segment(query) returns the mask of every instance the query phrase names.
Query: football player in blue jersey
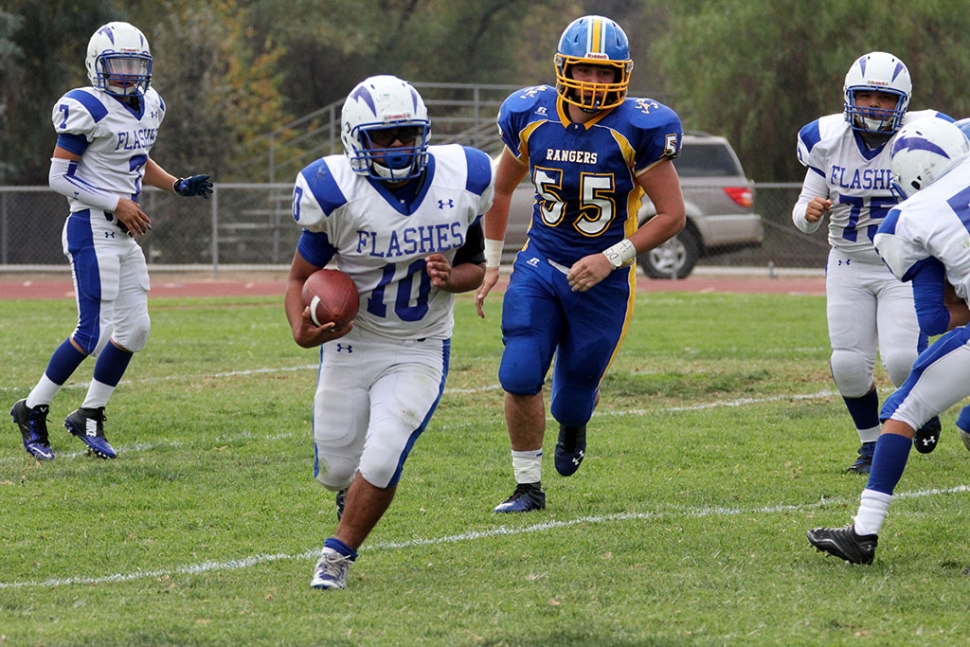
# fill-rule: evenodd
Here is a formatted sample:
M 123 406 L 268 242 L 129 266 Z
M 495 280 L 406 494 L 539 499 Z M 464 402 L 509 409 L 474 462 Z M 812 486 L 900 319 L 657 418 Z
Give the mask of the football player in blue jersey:
M 828 215 L 828 240 L 831 247 L 826 268 L 827 318 L 831 349 L 830 371 L 856 428 L 861 445 L 847 472 L 869 473 L 875 442 L 880 433 L 879 399 L 874 378 L 877 351 L 894 386 L 901 386 L 920 351 L 926 347 L 927 337 L 919 332 L 911 285 L 894 278 L 873 249 L 873 235 L 897 199 L 891 192 L 890 151 L 895 135 L 904 124 L 925 117 L 950 118 L 933 110 L 908 111 L 913 86 L 907 67 L 895 56 L 886 52 L 871 52 L 854 61 L 844 81 L 844 111 L 816 119 L 799 130 L 797 145 L 798 160 L 808 169 L 791 217 L 797 228 L 813 234 Z M 927 454 L 935 448 L 940 430 L 939 418 L 934 417 L 918 432 L 914 441 L 917 451 Z
M 181 195 L 208 197 L 212 186 L 205 174 L 182 179 L 169 174 L 149 156 L 167 107 L 151 84 L 152 58 L 147 40 L 140 30 L 126 22 L 111 22 L 98 29 L 89 40 L 85 65 L 92 86 L 74 89 L 61 97 L 53 107 L 52 118 L 58 137 L 51 162 L 49 182 L 52 189 L 68 198 L 70 210 L 62 235 L 64 252 L 71 264 L 79 316 L 75 331 L 53 352 L 43 376 L 26 398 L 14 403 L 11 414 L 20 431 L 26 451 L 41 461 L 54 459 L 46 424 L 50 401 L 88 355 L 97 357 L 89 388 L 81 407 L 67 416 L 64 426 L 100 458 L 116 458 L 116 452 L 104 435 L 105 407 L 135 353 L 145 348 L 150 328 L 147 300 L 150 285 L 145 257 L 135 238 L 150 230 L 150 218 L 138 204 L 143 183 Z
M 349 570 L 359 548 L 393 501 L 410 450 L 428 425 L 442 395 L 448 371 L 453 323 L 454 293 L 477 289 L 485 272 L 481 216 L 491 204 L 494 189 L 491 159 L 482 151 L 458 145 L 429 146 L 430 124 L 425 104 L 411 83 L 383 74 L 363 80 L 347 97 L 341 114 L 344 153 L 320 158 L 301 171 L 294 186 L 294 220 L 303 228 L 287 282 L 284 308 L 296 343 L 304 348 L 321 347 L 318 381 L 313 403 L 314 476 L 324 488 L 336 493 L 338 523 L 333 535 L 326 539 L 310 583 L 314 589 L 345 589 Z M 350 276 L 358 289 L 361 307 L 354 322 L 336 331 L 333 323 L 315 327 L 300 296 L 307 277 L 330 263 Z
M 970 396 L 970 310 L 967 306 L 970 286 L 970 143 L 958 126 L 932 116 L 903 125 L 891 148 L 891 165 L 894 189 L 905 200 L 889 211 L 873 238 L 877 251 L 890 270 L 900 280 L 912 285 L 920 327 L 928 335 L 946 334 L 921 353 L 904 383 L 885 403 L 880 414 L 883 425 L 875 447 L 871 469 L 854 521 L 841 528 L 816 528 L 808 531 L 808 539 L 817 549 L 852 563 L 868 564 L 873 561 L 879 534 L 895 490 L 904 472 L 915 434 L 927 421 Z M 965 411 L 957 423 L 966 426 Z M 968 438 L 961 427 L 965 444 Z
M 529 87 L 511 94 L 500 107 L 498 123 L 505 147 L 496 169 L 495 202 L 484 218 L 487 274 L 475 300 L 481 317 L 485 298 L 498 281 L 500 258 L 513 190 L 529 173 L 536 192 L 528 240 L 517 256 L 504 300 L 501 326 L 505 347 L 499 371 L 517 488 L 495 512 L 525 512 L 545 508 L 545 494 L 541 486 L 541 460 L 545 428 L 544 381 L 555 356 L 551 393 L 551 415 L 560 424 L 554 466 L 563 477 L 575 474 L 586 454 L 586 427 L 599 397 L 600 385 L 619 349 L 632 314 L 636 287 L 635 258 L 677 234 L 685 225 L 685 206 L 673 160 L 680 154 L 683 130 L 676 112 L 653 100 L 627 97 L 632 67 L 627 36 L 617 22 L 594 14 L 572 21 L 563 32 L 555 56 L 556 86 Z M 638 228 L 637 215 L 643 193 L 654 203 L 657 215 Z

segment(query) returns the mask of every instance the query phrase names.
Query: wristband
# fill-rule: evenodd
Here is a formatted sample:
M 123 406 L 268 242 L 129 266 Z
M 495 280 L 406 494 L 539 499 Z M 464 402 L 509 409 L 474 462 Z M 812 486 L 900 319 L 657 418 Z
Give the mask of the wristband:
M 179 186 L 181 182 L 182 182 L 184 178 L 179 177 L 178 176 L 173 184 L 173 191 L 177 194 L 179 194 Z
M 607 258 L 612 269 L 615 270 L 628 265 L 634 261 L 636 257 L 636 249 L 632 242 L 628 239 L 624 239 L 602 252 Z
M 504 245 L 504 240 L 498 240 L 485 238 L 484 243 L 484 253 L 486 261 L 486 268 L 496 268 L 500 266 L 501 262 L 501 256 Z

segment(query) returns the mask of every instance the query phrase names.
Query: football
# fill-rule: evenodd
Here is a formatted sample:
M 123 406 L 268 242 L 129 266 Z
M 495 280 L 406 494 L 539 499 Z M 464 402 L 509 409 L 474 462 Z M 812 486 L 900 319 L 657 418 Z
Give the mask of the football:
M 302 295 L 303 304 L 310 308 L 310 316 L 315 325 L 319 326 L 332 322 L 336 324 L 335 329 L 341 329 L 357 316 L 359 305 L 359 294 L 355 283 L 346 273 L 332 269 L 321 269 L 310 275 L 303 284 Z

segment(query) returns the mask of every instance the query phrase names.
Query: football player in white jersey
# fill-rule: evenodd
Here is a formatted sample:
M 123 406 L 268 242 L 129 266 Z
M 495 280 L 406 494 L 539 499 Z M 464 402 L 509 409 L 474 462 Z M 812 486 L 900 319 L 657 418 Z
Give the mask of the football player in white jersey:
M 826 269 L 827 320 L 832 352 L 830 362 L 832 375 L 856 428 L 861 443 L 856 460 L 845 471 L 868 474 L 876 439 L 880 434 L 879 401 L 874 378 L 877 351 L 894 386 L 903 384 L 918 353 L 926 347 L 927 339 L 917 324 L 911 286 L 894 278 L 873 249 L 873 235 L 897 199 L 892 193 L 889 152 L 896 132 L 904 124 L 922 117 L 935 116 L 952 122 L 950 118 L 933 110 L 907 111 L 912 89 L 910 74 L 902 61 L 887 52 L 872 52 L 854 61 L 844 80 L 844 113 L 824 116 L 804 126 L 798 134 L 797 151 L 799 161 L 808 168 L 802 189 L 792 213 L 794 224 L 805 233 L 814 233 L 828 215 L 828 239 L 831 246 Z M 919 452 L 928 453 L 935 448 L 941 425 L 935 417 L 917 435 L 915 443 Z
M 165 104 L 151 84 L 152 58 L 144 33 L 127 22 L 111 22 L 98 29 L 90 38 L 85 62 L 91 86 L 73 89 L 54 103 L 52 121 L 58 136 L 50 167 L 49 182 L 52 189 L 68 198 L 70 212 L 61 235 L 64 253 L 70 260 L 79 316 L 75 331 L 54 351 L 43 376 L 27 397 L 15 403 L 10 413 L 21 432 L 26 451 L 40 460 L 54 459 L 45 423 L 52 398 L 88 355 L 97 357 L 92 380 L 82 406 L 67 416 L 64 426 L 100 458 L 116 458 L 116 453 L 104 435 L 105 406 L 124 373 L 134 353 L 145 348 L 150 327 L 147 303 L 149 280 L 145 258 L 135 238 L 150 229 L 150 217 L 138 205 L 143 183 L 184 196 L 208 196 L 212 186 L 205 174 L 182 179 L 169 174 L 149 156 L 165 113 Z
M 871 470 L 854 522 L 842 528 L 816 528 L 808 531 L 808 539 L 817 549 L 853 563 L 871 564 L 894 489 L 903 475 L 915 432 L 929 420 L 970 395 L 970 311 L 966 305 L 970 296 L 970 142 L 955 124 L 931 118 L 908 123 L 900 130 L 892 146 L 892 170 L 894 185 L 905 200 L 890 211 L 875 235 L 876 250 L 897 278 L 912 284 L 920 326 L 927 335 L 945 334 L 919 356 L 904 384 L 885 403 L 881 412 L 882 432 L 877 441 Z
M 549 411 L 560 427 L 553 463 L 560 476 L 573 476 L 587 455 L 587 424 L 598 401 L 600 386 L 621 345 L 633 313 L 636 285 L 636 257 L 679 233 L 686 221 L 684 202 L 673 160 L 680 154 L 683 129 L 676 111 L 652 99 L 627 97 L 633 63 L 626 34 L 614 20 L 592 14 L 572 21 L 563 31 L 555 53 L 556 86 L 538 85 L 514 92 L 502 104 L 497 121 L 506 147 L 498 164 L 495 206 L 485 216 L 487 268 L 485 280 L 476 297 L 479 315 L 484 317 L 483 302 L 498 280 L 500 259 L 512 192 L 528 173 L 536 190 L 528 241 L 517 255 L 503 303 L 501 326 L 505 348 L 499 369 L 516 486 L 511 496 L 493 509 L 499 513 L 521 513 L 545 509 L 546 496 L 541 484 L 545 423 L 544 383 L 555 356 Z M 644 192 L 654 204 L 658 214 L 639 228 L 637 214 Z
M 337 493 L 338 526 L 326 541 L 311 581 L 312 588 L 345 589 L 350 564 L 356 559 L 359 547 L 390 505 L 412 446 L 427 426 L 442 394 L 449 366 L 454 294 L 478 288 L 485 273 L 481 216 L 490 205 L 494 194 L 491 160 L 484 152 L 458 145 L 429 146 L 430 125 L 424 101 L 410 84 L 390 75 L 370 77 L 356 86 L 345 101 L 341 118 L 345 154 L 327 156 L 305 167 L 296 180 L 293 198 L 294 219 L 303 229 L 291 267 L 285 295 L 285 309 L 296 343 L 306 348 L 321 346 L 321 361 L 313 407 L 314 475 L 326 489 Z M 331 263 L 351 277 L 359 290 L 361 308 L 354 322 L 336 331 L 332 323 L 316 327 L 301 300 L 302 286 L 309 275 Z

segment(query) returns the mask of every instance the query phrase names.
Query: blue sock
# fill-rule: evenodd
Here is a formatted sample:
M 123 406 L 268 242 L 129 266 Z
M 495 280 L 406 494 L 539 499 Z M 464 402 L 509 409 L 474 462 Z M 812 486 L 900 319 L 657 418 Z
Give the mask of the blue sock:
M 325 548 L 330 548 L 345 556 L 350 557 L 352 561 L 356 560 L 358 553 L 339 540 L 331 536 L 330 538 L 326 539 L 324 545 Z
M 55 350 L 50 359 L 45 372 L 47 378 L 56 384 L 63 385 L 67 380 L 86 358 L 88 356 L 77 350 L 68 338 Z
M 867 394 L 859 398 L 854 398 L 842 397 L 857 429 L 864 430 L 878 427 L 880 423 L 879 416 L 879 400 L 876 390 L 872 390 Z
M 891 496 L 895 487 L 898 483 L 904 471 L 912 445 L 912 440 L 900 435 L 891 433 L 882 433 L 876 443 L 872 465 L 866 489 L 877 491 Z
M 125 372 L 132 358 L 132 354 L 122 350 L 113 344 L 109 342 L 102 351 L 98 358 L 94 369 L 93 378 L 97 381 L 112 387 L 116 386 Z
M 963 431 L 970 433 L 970 405 L 966 405 L 961 411 L 958 417 L 956 422 L 956 426 Z

